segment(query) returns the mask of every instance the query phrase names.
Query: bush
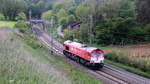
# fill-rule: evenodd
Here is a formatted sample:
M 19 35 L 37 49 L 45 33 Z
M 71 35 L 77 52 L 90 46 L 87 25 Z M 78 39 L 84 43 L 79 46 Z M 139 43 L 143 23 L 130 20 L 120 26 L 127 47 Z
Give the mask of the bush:
M 63 28 L 65 28 L 67 27 L 67 18 L 63 17 L 61 17 L 58 21 L 61 26 L 62 24 Z
M 124 56 L 122 52 L 119 52 L 114 51 L 107 53 L 106 56 L 107 59 L 120 63 L 127 65 L 128 65 L 129 61 L 128 57 Z
M 45 20 L 50 20 L 52 16 L 52 12 L 53 11 L 49 10 L 43 13 L 42 14 L 42 19 Z
M 22 12 L 18 14 L 15 19 L 18 21 L 21 20 L 25 21 L 26 19 L 27 21 L 27 18 L 25 14 L 25 13 Z
M 146 33 L 145 37 L 144 35 L 146 41 L 149 43 L 150 41 L 150 24 L 147 24 L 144 28 L 144 29 Z
M 27 32 L 27 28 L 28 28 L 27 24 L 23 21 L 18 21 L 15 25 L 14 27 L 18 28 L 20 32 L 24 33 Z
M 75 16 L 73 15 L 69 15 L 68 17 L 68 21 L 66 22 L 75 21 Z
M 34 40 L 27 40 L 27 44 L 33 48 L 36 49 L 42 47 L 42 45 L 36 41 Z
M 143 72 L 147 72 L 150 73 L 150 64 L 148 60 L 146 60 L 138 58 L 139 59 L 135 58 L 131 58 L 126 56 L 121 52 L 116 51 L 113 51 L 106 53 L 106 57 L 105 58 L 115 62 L 123 64 L 129 66 L 136 68 L 143 71 Z
M 3 14 L 0 14 L 0 20 L 5 20 L 5 18 Z

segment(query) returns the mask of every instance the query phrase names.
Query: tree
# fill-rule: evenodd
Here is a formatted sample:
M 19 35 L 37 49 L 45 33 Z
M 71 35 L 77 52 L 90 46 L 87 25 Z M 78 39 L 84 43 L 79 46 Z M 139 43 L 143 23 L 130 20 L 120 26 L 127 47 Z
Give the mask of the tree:
M 138 22 L 143 23 L 147 23 L 145 24 L 150 23 L 150 14 L 149 16 L 150 12 L 150 8 L 149 10 L 150 6 L 150 0 L 137 0 L 137 4 L 136 2 L 137 8 L 137 14 L 138 12 L 137 17 Z
M 58 21 L 60 25 L 62 25 L 63 28 L 66 28 L 68 23 L 67 20 L 67 19 L 68 18 L 63 17 L 59 18 L 59 21 Z
M 64 29 L 64 36 L 65 36 L 64 40 L 73 40 L 71 41 L 75 40 L 79 40 L 79 31 L 77 30 L 72 30 Z
M 52 11 L 50 10 L 47 11 L 43 13 L 42 14 L 41 18 L 45 20 L 50 20 L 52 15 Z
M 56 15 L 57 16 L 57 20 L 59 24 L 63 25 L 63 27 L 66 27 L 67 23 L 67 19 L 68 15 L 67 11 L 63 9 L 60 9 Z
M 133 42 L 133 38 L 135 40 L 133 36 L 132 36 L 134 32 L 133 33 L 133 28 L 136 26 L 135 19 L 131 18 L 125 18 L 117 17 L 119 18 L 114 18 L 107 20 L 103 23 L 99 24 L 97 27 L 96 34 L 97 38 L 97 42 L 101 44 L 107 44 L 105 45 L 115 44 L 119 45 L 121 43 L 129 43 Z M 136 40 L 138 39 L 137 37 Z
M 6 19 L 15 20 L 16 15 L 21 12 L 23 12 L 26 8 L 26 4 L 24 0 L 0 0 L 1 4 L 0 7 L 0 9 L 1 7 L 0 12 L 4 14 L 5 18 Z
M 97 44 L 105 44 L 106 45 L 113 44 L 113 39 L 112 41 L 113 35 L 113 27 L 112 29 L 110 21 L 105 21 L 105 22 L 100 24 L 96 26 L 96 40 Z
M 136 14 L 135 9 L 135 2 L 134 2 L 130 0 L 124 0 L 120 2 L 120 6 L 118 10 L 117 8 L 117 17 L 119 17 L 126 18 L 131 17 L 135 18 Z
M 29 30 L 26 28 L 28 28 L 27 24 L 23 21 L 18 21 L 15 25 L 14 27 L 18 28 L 20 32 L 25 33 Z
M 78 5 L 85 1 L 86 0 L 74 0 L 74 4 L 77 5 Z
M 75 12 L 77 7 L 75 6 L 68 9 L 69 14 L 75 15 Z
M 0 20 L 5 20 L 5 19 L 4 15 L 0 13 Z
M 65 36 L 64 40 L 73 40 L 73 36 L 72 32 L 67 29 L 64 29 L 64 36 Z
M 27 20 L 27 18 L 25 14 L 25 13 L 22 12 L 18 14 L 15 19 L 18 20 L 23 20 L 23 21 Z
M 67 17 L 68 15 L 67 11 L 63 9 L 60 9 L 57 14 L 57 17 L 58 19 L 62 17 Z
M 46 11 L 45 4 L 45 2 L 40 0 L 38 1 L 33 3 L 33 1 L 30 7 L 29 8 L 31 11 L 32 9 L 32 16 L 35 18 L 40 18 L 42 13 L 45 11 Z
M 58 5 L 58 3 L 54 5 L 53 8 L 54 11 L 57 12 L 63 7 L 63 5 L 59 3 Z
M 68 21 L 66 22 L 75 21 L 75 19 L 76 19 L 74 15 L 69 15 L 68 17 Z
M 88 33 L 89 25 L 87 24 L 82 24 L 80 28 L 80 29 L 79 33 L 78 38 L 80 41 L 81 42 L 85 42 L 83 43 L 87 42 L 85 43 L 89 42 L 89 38 L 90 40 Z
M 150 42 L 150 24 L 147 24 L 144 29 L 145 35 L 144 34 L 145 39 L 149 44 Z
M 87 22 L 87 18 L 89 14 L 89 10 L 88 7 L 86 7 L 82 5 L 81 5 L 77 7 L 75 12 L 78 19 L 83 22 Z

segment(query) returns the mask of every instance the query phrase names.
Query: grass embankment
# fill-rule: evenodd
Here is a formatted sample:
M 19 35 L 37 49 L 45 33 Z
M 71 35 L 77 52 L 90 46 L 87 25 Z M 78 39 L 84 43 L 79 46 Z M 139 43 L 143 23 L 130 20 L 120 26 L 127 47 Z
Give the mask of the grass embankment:
M 13 33 L 10 30 L 6 29 L 0 29 L 0 61 L 0 83 L 3 84 L 40 84 L 45 83 L 48 81 L 44 78 L 47 78 L 47 76 L 42 74 L 40 71 L 38 73 L 37 69 L 39 68 L 35 67 L 33 67 L 37 65 L 35 61 L 36 60 L 37 60 L 36 58 L 32 58 L 32 55 L 25 50 L 20 44 L 20 43 L 15 40 L 14 37 Z
M 15 21 L 0 21 L 0 29 L 2 27 L 6 27 L 13 28 L 16 23 Z
M 130 72 L 140 75 L 145 77 L 150 78 L 150 77 L 149 73 L 144 72 L 139 69 L 128 66 L 127 66 L 123 64 L 112 61 L 105 59 L 105 63 L 108 64 L 118 67 Z

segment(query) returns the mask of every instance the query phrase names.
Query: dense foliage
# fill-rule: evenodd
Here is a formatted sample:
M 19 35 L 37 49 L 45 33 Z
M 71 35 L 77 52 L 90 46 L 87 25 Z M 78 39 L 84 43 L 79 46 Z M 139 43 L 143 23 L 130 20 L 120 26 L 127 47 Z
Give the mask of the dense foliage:
M 0 2 L 0 12 L 4 15 L 6 20 L 15 20 L 16 15 L 21 12 L 25 11 L 27 7 L 26 2 L 23 0 L 0 0 L 1 4 Z
M 137 19 L 140 23 L 149 23 L 150 21 L 150 16 L 149 15 L 150 11 L 149 6 L 150 8 L 150 1 L 148 0 L 138 0 L 137 3 L 137 10 L 138 14 Z
M 64 8 L 68 15 L 69 16 L 70 15 L 74 16 L 76 21 L 81 21 L 82 23 L 80 29 L 76 31 L 74 30 L 67 30 L 66 28 L 64 32 L 65 36 L 65 40 L 68 39 L 72 40 L 76 39 L 81 42 L 88 42 L 93 44 L 94 43 L 108 45 L 112 45 L 110 44 L 117 45 L 135 44 L 142 43 L 149 43 L 150 34 L 149 29 L 150 31 L 149 23 L 150 21 L 146 20 L 149 22 L 145 22 L 143 21 L 147 19 L 142 20 L 143 19 L 142 17 L 144 14 L 136 9 L 141 10 L 142 10 L 143 7 L 141 7 L 141 5 L 144 6 L 145 8 L 144 4 L 139 4 L 140 0 L 139 1 L 131 0 L 103 0 L 105 1 L 97 0 L 81 0 L 80 4 L 74 6 L 74 5 L 68 9 L 66 9 Z M 142 14 L 141 17 L 142 18 L 139 18 L 140 14 Z M 142 22 L 143 23 L 139 23 L 140 19 Z M 62 10 L 63 6 L 62 6 L 60 10 Z M 59 17 L 58 19 L 62 18 L 63 17 Z M 146 17 L 150 17 L 148 16 L 143 16 Z M 56 14 L 58 13 L 60 12 L 56 12 Z M 65 24 L 67 23 L 62 23 Z
M 15 19 L 17 20 L 21 20 L 26 21 L 27 19 L 26 15 L 24 15 L 26 14 L 22 12 L 18 14 L 17 15 Z
M 41 17 L 43 20 L 50 20 L 52 16 L 52 12 L 53 11 L 49 10 L 45 12 L 44 12 Z
M 103 1 L 99 0 L 86 0 L 82 2 L 82 3 L 67 10 L 70 14 L 70 10 L 74 10 L 76 12 L 71 12 L 76 18 L 77 21 L 81 21 L 83 22 L 82 25 L 88 25 L 85 27 L 86 26 L 81 26 L 79 31 L 76 36 L 78 36 L 79 37 L 75 37 L 73 31 L 70 31 L 72 36 L 71 36 L 66 33 L 66 29 L 65 32 L 65 39 L 68 39 L 69 37 L 70 36 L 70 39 L 73 40 L 72 37 L 74 37 L 74 39 L 77 39 L 82 42 L 86 42 L 102 44 L 107 45 L 113 44 L 118 45 L 134 44 L 141 43 L 149 43 L 150 34 L 149 29 L 150 31 L 149 22 L 146 22 L 146 24 L 143 24 L 146 19 L 142 20 L 144 22 L 140 23 L 139 22 L 139 15 L 142 13 L 141 17 L 142 19 L 142 16 L 146 17 L 150 17 L 148 16 L 144 16 L 144 13 L 138 11 L 135 10 L 139 9 L 137 10 L 142 10 L 142 8 L 139 8 L 139 5 L 144 5 L 139 3 L 140 0 L 139 1 L 131 0 L 107 0 Z M 82 30 L 85 29 L 84 31 Z
M 106 54 L 106 58 L 112 61 L 123 64 L 127 66 L 130 66 L 140 70 L 149 74 L 150 72 L 150 66 L 149 59 L 142 58 L 138 58 L 137 60 L 137 58 L 133 58 L 125 56 L 125 53 L 116 51 L 116 50 L 109 52 Z M 136 74 L 142 75 L 146 77 L 150 78 L 150 75 L 144 74 L 139 72 L 139 73 Z
M 0 20 L 4 20 L 5 18 L 3 14 L 0 14 Z
M 23 21 L 18 21 L 14 26 L 16 29 L 17 27 L 19 31 L 23 33 L 27 32 L 28 31 L 27 27 L 28 28 L 27 24 Z
M 22 20 L 26 20 L 27 18 L 23 16 L 27 16 L 29 18 L 30 14 L 33 18 L 41 18 L 45 20 L 54 21 L 52 22 L 58 25 L 62 25 L 63 29 L 65 29 L 64 33 L 65 35 L 65 40 L 68 39 L 72 40 L 76 39 L 81 42 L 95 43 L 107 45 L 113 44 L 118 45 L 141 43 L 148 43 L 150 42 L 149 37 L 150 39 L 150 29 L 149 22 L 150 24 L 149 11 L 149 0 L 0 0 L 0 19 L 3 20 L 17 20 L 21 19 Z M 76 34 L 76 31 L 67 30 L 68 24 L 68 23 L 72 21 L 77 21 L 82 22 L 80 28 Z M 9 9 L 12 8 L 12 10 Z

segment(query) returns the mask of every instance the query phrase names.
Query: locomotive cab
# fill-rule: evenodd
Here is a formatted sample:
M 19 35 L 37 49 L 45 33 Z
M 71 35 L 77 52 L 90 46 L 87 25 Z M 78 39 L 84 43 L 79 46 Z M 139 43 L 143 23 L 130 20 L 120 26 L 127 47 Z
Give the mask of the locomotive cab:
M 99 67 L 103 67 L 104 65 L 104 52 L 102 50 L 98 49 L 94 50 L 91 52 L 91 60 L 90 61 L 91 65 Z

